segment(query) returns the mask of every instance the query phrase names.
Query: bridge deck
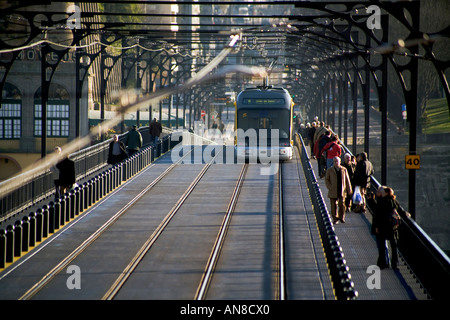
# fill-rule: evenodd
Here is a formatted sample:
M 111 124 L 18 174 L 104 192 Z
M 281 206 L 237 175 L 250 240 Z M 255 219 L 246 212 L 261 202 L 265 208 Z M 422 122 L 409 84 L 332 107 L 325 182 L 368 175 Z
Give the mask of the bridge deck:
M 426 300 L 427 296 L 413 275 L 405 262 L 399 253 L 399 270 L 385 269 L 381 270 L 381 289 L 370 289 L 366 282 L 373 273 L 366 270 L 370 265 L 376 265 L 378 254 L 377 244 L 374 236 L 370 234 L 370 230 L 372 218 L 370 212 L 363 213 L 346 212 L 345 224 L 342 223 L 335 225 L 335 231 L 338 237 L 344 253 L 347 264 L 349 267 L 355 287 L 359 294 L 358 299 L 365 300 Z M 327 196 L 328 192 L 323 178 L 318 181 L 328 209 L 330 205 Z M 316 174 L 318 171 L 317 164 L 317 160 L 310 160 Z
M 164 289 L 169 280 L 180 288 L 187 288 L 186 282 L 191 288 L 202 273 L 209 246 L 201 235 L 205 234 L 212 242 L 218 229 L 221 215 L 211 215 L 213 202 L 227 205 L 227 185 L 234 185 L 238 165 L 215 165 L 211 172 L 199 186 L 199 192 L 192 196 L 189 210 L 174 221 L 168 234 L 177 235 L 160 242 L 169 241 L 152 254 L 155 260 L 149 264 L 155 268 L 149 269 L 148 274 L 160 272 L 166 275 L 166 283 L 160 283 L 162 295 L 154 291 L 158 287 L 153 285 L 152 299 L 191 299 L 191 295 L 182 291 Z M 284 194 L 286 221 L 287 299 L 334 300 L 330 281 L 303 170 L 297 156 L 283 165 Z M 57 259 L 61 259 L 112 214 L 138 193 L 171 164 L 169 153 L 156 161 L 153 166 L 145 170 L 99 203 L 94 212 L 88 211 L 41 244 L 42 248 L 33 250 L 0 273 L 0 299 L 17 299 L 34 283 L 42 278 L 54 264 Z M 367 214 L 347 213 L 346 224 L 340 224 L 335 227 L 360 300 L 410 300 L 427 298 L 402 260 L 399 271 L 381 270 L 381 289 L 369 289 L 366 283 L 370 275 L 366 271 L 368 266 L 375 264 L 377 256 L 376 242 L 369 232 L 371 219 Z M 100 279 L 114 278 L 123 266 L 119 266 L 119 245 L 123 244 L 127 255 L 134 255 L 135 240 L 141 237 L 141 232 L 129 232 L 133 225 L 148 229 L 153 228 L 159 223 L 154 214 L 139 214 L 144 210 L 163 211 L 174 205 L 161 200 L 171 194 L 175 194 L 172 203 L 185 188 L 178 188 L 176 183 L 182 184 L 192 178 L 200 165 L 187 165 L 166 182 L 167 186 L 160 189 L 149 199 L 126 216 L 138 215 L 138 219 L 126 219 L 117 225 L 117 229 L 113 232 L 114 240 L 108 237 L 103 240 L 104 246 L 98 250 L 92 250 L 92 256 L 78 261 L 89 272 L 85 275 L 96 288 L 101 288 Z M 237 209 L 238 225 L 242 226 L 250 218 L 258 219 L 257 215 L 242 214 L 249 210 L 242 207 L 253 205 L 248 192 L 255 192 L 255 184 L 265 185 L 263 181 L 254 174 L 247 182 L 247 191 L 243 191 L 242 196 L 248 195 Z M 67 291 L 55 290 L 43 299 L 98 299 L 102 295 L 94 294 L 79 296 L 67 296 Z M 166 265 L 158 267 L 157 260 L 169 256 L 169 249 L 178 247 L 174 259 L 165 260 Z M 238 296 L 244 299 L 267 299 L 267 295 L 261 294 L 252 296 Z M 189 234 L 197 235 L 192 247 L 186 246 Z M 60 286 L 66 288 L 67 275 L 60 275 Z M 239 265 L 233 265 L 234 275 L 239 276 Z M 203 246 L 204 254 L 198 256 L 198 246 Z M 323 196 L 327 194 L 321 179 L 320 184 Z M 220 299 L 233 299 L 233 296 L 219 295 Z M 95 264 L 104 265 L 99 269 L 89 268 Z M 240 250 L 246 243 L 233 246 Z M 104 263 L 109 256 L 113 263 Z M 225 248 L 224 254 L 228 252 L 234 248 Z M 316 162 L 312 161 L 313 166 L 317 173 Z M 237 232 L 231 226 L 230 234 Z M 266 238 L 260 238 L 266 243 L 270 243 Z M 238 277 L 233 280 L 240 283 Z M 119 233 L 121 241 L 117 242 Z M 137 299 L 143 296 L 132 296 Z

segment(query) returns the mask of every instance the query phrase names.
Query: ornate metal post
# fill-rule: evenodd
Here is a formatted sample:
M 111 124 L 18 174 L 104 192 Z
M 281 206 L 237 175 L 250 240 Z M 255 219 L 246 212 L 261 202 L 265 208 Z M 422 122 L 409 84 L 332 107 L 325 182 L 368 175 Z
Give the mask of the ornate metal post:
M 48 48 L 48 44 L 44 44 L 41 49 L 41 156 L 43 159 L 46 155 L 47 151 L 46 152 L 47 146 L 46 142 L 47 138 L 47 105 L 48 99 L 49 83 L 47 80 L 47 68 L 48 66 L 46 60 L 47 53 L 49 52 Z

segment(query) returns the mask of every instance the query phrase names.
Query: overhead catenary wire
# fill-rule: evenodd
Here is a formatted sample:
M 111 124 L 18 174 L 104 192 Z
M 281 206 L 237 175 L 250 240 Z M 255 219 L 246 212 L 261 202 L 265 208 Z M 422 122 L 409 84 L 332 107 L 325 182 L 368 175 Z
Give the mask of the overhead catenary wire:
M 184 84 L 174 88 L 162 89 L 156 92 L 143 97 L 139 98 L 135 91 L 131 90 L 120 92 L 120 96 L 122 107 L 120 112 L 116 112 L 115 116 L 92 128 L 86 136 L 75 139 L 63 146 L 61 156 L 65 157 L 91 143 L 91 138 L 105 132 L 120 122 L 123 114 L 140 110 L 148 107 L 149 104 L 157 104 L 167 96 L 173 94 L 184 91 L 195 85 L 225 77 L 228 73 L 244 73 L 255 76 L 264 77 L 266 73 L 265 68 L 255 67 L 250 67 L 239 65 L 224 67 L 211 74 L 233 49 L 239 35 L 233 35 L 230 42 L 233 46 L 229 45 L 222 50 L 214 59 L 192 78 Z M 25 169 L 22 173 L 12 178 L 0 183 L 0 194 L 6 195 L 31 180 L 36 176 L 47 170 L 52 166 L 56 164 L 60 158 L 57 154 L 51 153 L 34 164 L 30 167 Z
M 88 44 L 84 45 L 67 45 L 59 43 L 54 42 L 47 39 L 43 39 L 31 44 L 24 46 L 14 48 L 10 49 L 6 49 L 0 50 L 0 54 L 3 53 L 8 53 L 30 49 L 40 45 L 46 44 L 63 48 L 68 49 L 82 49 L 91 47 L 97 45 L 115 49 L 116 50 L 127 50 L 135 48 L 139 48 L 148 51 L 153 52 L 164 51 L 170 55 L 174 55 L 193 56 L 189 54 L 183 54 L 179 52 L 172 52 L 165 48 L 160 48 L 156 49 L 148 48 L 138 43 L 134 44 L 130 46 L 123 47 L 119 46 L 113 46 L 109 44 L 103 43 L 99 41 L 94 41 Z

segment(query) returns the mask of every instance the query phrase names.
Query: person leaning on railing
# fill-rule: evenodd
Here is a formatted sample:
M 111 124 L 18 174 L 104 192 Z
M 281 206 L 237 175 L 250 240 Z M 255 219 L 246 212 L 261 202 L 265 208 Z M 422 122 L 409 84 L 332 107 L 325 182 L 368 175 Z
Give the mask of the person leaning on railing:
M 367 190 L 370 186 L 370 177 L 373 175 L 374 171 L 372 163 L 367 159 L 367 153 L 363 152 L 358 154 L 356 158 L 357 162 L 354 174 L 354 183 L 355 187 L 359 186 L 362 197 L 362 203 L 354 209 L 354 212 L 365 212 L 366 208 L 366 204 L 365 195 Z
M 393 222 L 393 213 L 398 214 L 403 219 L 412 216 L 402 208 L 396 198 L 393 189 L 385 186 L 380 186 L 377 191 L 376 196 L 372 193 L 367 193 L 367 201 L 373 213 L 371 233 L 376 236 L 378 249 L 379 253 L 378 252 L 377 266 L 381 269 L 389 268 L 389 264 L 392 269 L 398 269 L 398 250 L 397 241 L 399 237 L 398 228 L 398 224 Z M 390 240 L 391 252 L 391 260 L 390 262 L 386 250 L 386 240 Z

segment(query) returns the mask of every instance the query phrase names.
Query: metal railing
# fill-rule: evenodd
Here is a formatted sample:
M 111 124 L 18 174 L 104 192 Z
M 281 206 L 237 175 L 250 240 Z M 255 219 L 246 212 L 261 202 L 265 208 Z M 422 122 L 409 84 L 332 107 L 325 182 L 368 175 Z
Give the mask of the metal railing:
M 450 298 L 450 259 L 417 223 L 411 218 L 402 218 L 402 222 L 399 227 L 398 250 L 415 275 L 416 275 L 427 294 L 434 300 L 441 300 Z M 382 185 L 373 177 L 371 177 L 371 182 L 370 191 L 375 192 Z M 344 146 L 345 151 L 351 154 L 348 149 Z M 372 215 L 372 211 L 369 205 L 368 206 L 369 211 Z
M 402 255 L 408 266 L 417 277 L 427 294 L 434 300 L 441 300 L 450 298 L 450 259 L 416 222 L 410 218 L 404 219 L 399 228 L 399 233 L 398 248 L 401 255 Z M 370 189 L 373 193 L 382 185 L 372 176 Z M 301 153 L 306 167 L 305 172 L 312 171 L 306 151 L 304 150 L 305 154 Z M 315 191 L 315 178 L 312 173 L 312 179 L 311 186 Z M 343 145 L 345 152 L 353 155 L 347 147 Z M 303 149 L 303 141 L 301 137 L 297 139 Z M 371 206 L 368 206 L 369 212 L 372 214 Z M 324 244 L 325 249 L 327 250 L 328 244 Z M 318 202 L 320 207 L 320 200 L 313 200 Z
M 39 173 L 21 186 L 5 195 L 0 198 L 0 222 L 40 202 L 55 193 L 55 187 L 51 171 L 46 171 Z M 74 161 L 75 165 L 76 179 L 78 181 L 85 178 L 94 172 L 99 170 L 106 166 L 106 162 L 108 155 L 108 147 L 111 139 L 98 144 L 81 150 L 70 155 L 70 159 Z M 1 184 L 8 184 L 10 180 L 6 180 Z M 11 179 L 21 179 L 20 175 Z
M 52 201 L 20 219 L 5 229 L 0 229 L 0 269 L 12 261 L 44 238 L 57 230 L 128 179 L 151 163 L 163 153 L 169 150 L 179 143 L 178 138 L 173 141 L 170 133 L 155 147 L 149 146 L 143 147 L 141 151 L 121 163 L 102 171 L 59 199 Z M 450 259 L 414 220 L 408 218 L 400 225 L 398 246 L 400 252 L 413 272 L 418 278 L 432 299 L 440 300 L 450 297 Z M 321 237 L 335 290 L 338 299 L 353 299 L 357 297 L 348 267 L 343 256 L 341 247 L 316 178 L 301 137 L 297 134 L 295 141 L 299 149 L 309 189 L 312 195 L 312 199 Z M 75 155 L 74 158 L 78 157 L 79 165 L 92 172 L 105 167 L 108 149 L 97 145 L 97 152 L 88 149 Z M 53 181 L 47 182 L 44 175 L 38 177 L 17 192 L 32 195 L 45 193 L 45 186 L 36 186 L 47 184 L 49 189 L 54 189 Z M 371 181 L 371 189 L 376 190 L 381 184 L 372 176 Z M 27 203 L 26 197 L 18 195 L 15 202 Z M 344 146 L 345 152 L 352 153 Z M 84 171 L 81 175 L 88 176 Z
M 23 183 L 23 185 L 9 192 L 5 195 L 0 196 L 0 222 L 5 220 L 45 200 L 55 193 L 55 187 L 51 171 L 46 171 L 40 173 Z M 79 181 L 85 179 L 91 175 L 107 166 L 107 161 L 109 149 L 109 143 L 113 140 L 109 139 L 95 145 L 85 148 L 70 155 L 70 159 L 75 162 L 75 166 L 76 180 Z M 150 145 L 150 136 L 148 132 L 149 127 L 143 127 L 138 130 L 142 133 L 144 147 Z M 124 140 L 126 133 L 119 135 L 119 140 Z M 164 136 L 168 134 L 169 130 L 165 129 Z M 0 183 L 1 184 L 8 184 L 8 180 Z M 20 175 L 11 179 L 20 179 Z
M 358 293 L 354 287 L 349 268 L 344 258 L 343 251 L 337 236 L 320 188 L 313 169 L 309 160 L 308 155 L 302 137 L 296 133 L 295 138 L 295 143 L 298 148 L 300 154 L 305 175 L 310 192 L 316 218 L 322 243 L 330 273 L 336 297 L 339 300 L 348 300 L 357 299 Z
M 59 198 L 53 200 L 34 211 L 16 220 L 14 224 L 9 225 L 4 229 L 0 229 L 0 268 L 4 268 L 15 259 L 52 234 L 125 182 L 149 165 L 162 154 L 168 151 L 180 142 L 178 138 L 172 139 L 172 134 L 163 137 L 156 146 L 148 145 L 122 162 L 111 167 L 109 166 L 101 172 L 92 176 L 85 183 L 80 183 L 72 190 Z M 100 166 L 103 160 L 102 155 L 97 155 L 98 161 L 93 161 L 94 165 L 90 167 L 93 171 L 95 166 Z M 101 150 L 98 154 L 106 152 L 104 147 L 100 146 Z M 79 158 L 83 158 L 83 154 L 78 154 Z

